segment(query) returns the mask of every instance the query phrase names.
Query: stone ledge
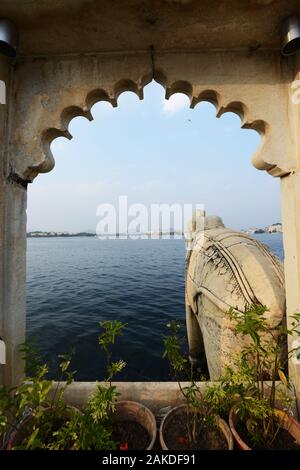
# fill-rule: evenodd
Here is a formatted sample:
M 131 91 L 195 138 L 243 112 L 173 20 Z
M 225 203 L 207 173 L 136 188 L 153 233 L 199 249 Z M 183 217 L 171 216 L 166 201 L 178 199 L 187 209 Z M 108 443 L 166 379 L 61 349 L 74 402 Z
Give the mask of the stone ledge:
M 178 382 L 113 382 L 120 394 L 119 397 L 120 400 L 130 400 L 140 402 L 146 406 L 156 415 L 158 415 L 159 410 L 165 407 L 172 406 L 176 406 L 183 403 L 183 398 L 177 383 Z M 95 390 L 97 382 L 74 382 L 65 390 L 65 398 L 68 403 L 82 409 L 87 401 L 91 393 Z M 206 386 L 211 382 L 198 382 L 201 391 L 204 391 Z M 294 416 L 297 417 L 297 412 L 296 401 L 293 407 Z M 181 382 L 182 387 L 188 386 L 189 382 Z M 55 390 L 56 384 L 55 382 L 52 390 Z
M 175 406 L 182 403 L 183 401 L 182 395 L 176 382 L 113 382 L 119 393 L 119 400 L 130 400 L 139 402 L 150 408 L 155 415 L 161 408 L 169 406 Z M 87 401 L 90 395 L 96 389 L 96 382 L 73 382 L 65 391 L 65 400 L 72 405 L 82 408 Z M 204 390 L 206 383 L 204 382 L 199 385 Z M 182 383 L 183 386 L 188 385 L 187 381 Z M 56 385 L 55 383 L 52 388 L 55 389 Z

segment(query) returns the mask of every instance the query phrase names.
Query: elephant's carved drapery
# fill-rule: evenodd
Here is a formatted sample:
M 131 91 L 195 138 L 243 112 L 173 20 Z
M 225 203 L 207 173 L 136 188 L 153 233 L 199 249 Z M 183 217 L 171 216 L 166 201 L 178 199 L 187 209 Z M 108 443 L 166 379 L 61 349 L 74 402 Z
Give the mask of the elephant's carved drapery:
M 268 310 L 265 314 L 266 321 L 270 330 L 275 329 L 282 321 L 286 311 L 283 265 L 269 250 L 265 245 L 245 234 L 237 232 L 225 227 L 219 217 L 205 217 L 204 229 L 190 235 L 190 242 L 186 272 L 186 317 L 190 350 L 190 356 L 193 364 L 201 359 L 203 343 L 211 380 L 218 380 L 224 371 L 226 365 L 234 366 L 238 355 L 247 343 L 247 339 L 242 335 L 236 336 L 234 330 L 235 322 L 230 319 L 227 313 L 232 307 L 241 315 L 253 305 L 267 306 Z

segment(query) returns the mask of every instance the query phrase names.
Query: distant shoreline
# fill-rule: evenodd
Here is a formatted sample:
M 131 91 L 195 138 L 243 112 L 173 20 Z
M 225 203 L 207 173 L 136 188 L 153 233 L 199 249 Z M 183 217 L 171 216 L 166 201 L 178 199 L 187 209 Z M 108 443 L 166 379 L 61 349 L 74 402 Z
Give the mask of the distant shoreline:
M 81 237 L 97 237 L 99 236 L 95 232 L 89 231 L 76 232 L 72 233 L 68 232 L 44 231 L 38 230 L 27 232 L 27 238 L 52 238 Z M 184 232 L 172 230 L 165 232 L 161 231 L 157 232 L 131 233 L 120 233 L 100 234 L 99 237 L 111 238 L 118 238 L 125 239 L 136 236 L 145 236 L 149 238 L 156 237 L 162 237 L 167 236 L 174 237 L 179 235 L 184 237 Z M 268 226 L 264 228 L 258 228 L 254 227 L 246 230 L 239 230 L 243 233 L 251 234 L 274 233 L 282 233 L 282 224 L 278 222 Z
M 27 238 L 59 238 L 80 237 L 96 237 L 96 234 L 92 233 L 85 232 L 75 233 L 71 233 L 43 232 L 31 232 L 27 233 Z
M 117 234 L 107 234 L 99 235 L 92 233 L 76 233 L 72 234 L 64 233 L 49 233 L 43 232 L 37 233 L 27 232 L 27 238 L 60 238 L 83 237 L 101 237 L 110 238 L 123 239 L 142 236 L 151 238 L 152 237 L 161 237 L 168 236 L 172 237 L 180 235 L 184 237 L 184 233 L 178 232 L 172 232 L 150 233 L 139 233 Z
M 87 237 L 98 238 L 97 234 L 85 232 L 75 233 L 59 233 L 53 232 L 49 233 L 43 232 L 35 233 L 29 232 L 27 234 L 27 238 L 72 238 Z M 168 236 L 172 238 L 179 235 L 184 238 L 184 233 L 176 232 L 167 233 L 169 232 L 162 232 L 164 233 L 159 233 L 151 234 L 147 233 L 139 234 L 141 233 L 123 234 L 113 234 L 103 235 L 101 236 L 110 239 L 125 239 L 129 238 L 142 236 L 154 239 L 159 239 Z M 245 230 L 240 232 L 251 235 L 256 234 L 270 234 L 283 233 L 279 230 L 270 231 L 261 229 L 250 231 Z

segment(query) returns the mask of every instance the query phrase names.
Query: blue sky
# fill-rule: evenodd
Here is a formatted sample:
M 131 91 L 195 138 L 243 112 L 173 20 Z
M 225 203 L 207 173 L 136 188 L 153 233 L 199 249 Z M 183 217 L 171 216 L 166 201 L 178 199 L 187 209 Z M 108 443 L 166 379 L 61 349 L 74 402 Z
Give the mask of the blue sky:
M 75 118 L 68 126 L 73 137 L 71 141 L 62 138 L 56 139 L 51 146 L 56 163 L 51 173 L 39 175 L 29 188 L 28 205 L 28 230 L 45 230 L 68 231 L 95 230 L 98 220 L 96 213 L 97 206 L 102 203 L 117 204 L 118 195 L 128 195 L 128 203 L 182 203 L 204 204 L 207 213 L 221 216 L 227 226 L 237 229 L 244 229 L 254 226 L 263 227 L 280 220 L 279 180 L 273 178 L 266 173 L 255 169 L 251 163 L 251 156 L 259 145 L 260 137 L 255 131 L 240 129 L 240 118 L 229 112 L 217 120 L 214 107 L 208 103 L 199 103 L 194 110 L 189 109 L 189 100 L 184 94 L 173 95 L 167 102 L 164 98 L 164 89 L 153 81 L 144 90 L 144 100 L 140 101 L 135 94 L 128 92 L 122 94 L 118 100 L 118 109 L 105 102 L 98 103 L 91 109 L 95 121 L 89 122 L 83 118 Z

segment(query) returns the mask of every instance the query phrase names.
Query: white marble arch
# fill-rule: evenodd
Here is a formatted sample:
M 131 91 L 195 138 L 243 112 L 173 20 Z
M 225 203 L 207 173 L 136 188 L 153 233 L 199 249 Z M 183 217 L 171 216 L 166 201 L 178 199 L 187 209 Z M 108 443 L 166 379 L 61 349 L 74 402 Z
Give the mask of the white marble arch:
M 1 370 L 2 381 L 8 384 L 16 384 L 22 375 L 22 364 L 18 352 L 18 344 L 24 340 L 26 310 L 25 293 L 26 267 L 26 188 L 40 172 L 50 171 L 55 164 L 50 148 L 51 141 L 58 136 L 72 138 L 67 127 L 71 119 L 79 115 L 92 119 L 91 107 L 98 101 L 106 100 L 116 107 L 119 94 L 127 90 L 134 91 L 142 99 L 144 86 L 153 79 L 163 85 L 166 91 L 166 98 L 179 91 L 188 95 L 193 108 L 201 99 L 215 104 L 217 116 L 229 111 L 237 113 L 241 119 L 241 127 L 257 130 L 261 135 L 261 143 L 253 158 L 253 163 L 258 169 L 268 171 L 272 176 L 282 178 L 282 211 L 284 232 L 285 274 L 288 314 L 300 310 L 300 235 L 299 108 L 292 100 L 293 89 L 291 84 L 298 78 L 299 56 L 283 60 L 277 50 L 259 50 L 254 54 L 238 50 L 172 51 L 125 53 L 116 52 L 108 53 L 28 56 L 13 61 L 0 57 L 0 79 L 5 79 L 7 86 L 7 105 L 0 108 L 0 144 L 1 166 L 0 195 L 0 236 L 1 274 L 0 335 L 5 339 L 7 350 L 7 365 Z M 295 382 L 296 390 L 300 393 L 300 367 L 291 361 L 290 372 Z

